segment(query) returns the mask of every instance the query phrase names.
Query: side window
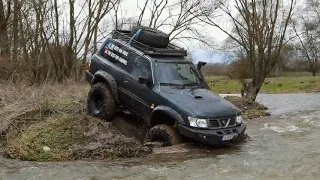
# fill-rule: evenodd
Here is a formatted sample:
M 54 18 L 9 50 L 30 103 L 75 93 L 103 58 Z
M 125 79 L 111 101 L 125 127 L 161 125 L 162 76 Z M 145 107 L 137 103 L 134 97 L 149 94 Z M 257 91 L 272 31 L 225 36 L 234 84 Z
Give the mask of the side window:
M 150 62 L 146 59 L 140 56 L 136 56 L 133 62 L 132 67 L 130 72 L 133 76 L 137 78 L 141 77 L 145 77 L 147 78 L 151 77 L 151 67 Z

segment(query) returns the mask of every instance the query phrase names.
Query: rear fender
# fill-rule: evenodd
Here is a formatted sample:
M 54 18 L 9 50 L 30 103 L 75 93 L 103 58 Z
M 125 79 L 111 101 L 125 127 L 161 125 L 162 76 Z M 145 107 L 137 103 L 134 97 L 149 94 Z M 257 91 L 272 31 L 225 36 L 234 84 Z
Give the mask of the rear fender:
M 115 80 L 111 75 L 104 71 L 100 70 L 95 73 L 93 78 L 91 82 L 91 85 L 95 84 L 102 81 L 106 82 L 110 89 L 112 94 L 118 104 L 119 102 L 118 93 L 117 84 Z

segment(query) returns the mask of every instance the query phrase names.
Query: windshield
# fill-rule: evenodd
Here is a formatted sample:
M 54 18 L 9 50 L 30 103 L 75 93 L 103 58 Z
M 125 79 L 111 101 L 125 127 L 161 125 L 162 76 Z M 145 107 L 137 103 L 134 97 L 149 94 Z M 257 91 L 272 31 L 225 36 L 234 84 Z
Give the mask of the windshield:
M 188 63 L 168 62 L 156 62 L 155 65 L 156 82 L 162 84 L 166 84 L 171 85 L 169 84 L 184 85 L 199 85 L 201 81 L 199 77 L 197 72 L 192 64 Z

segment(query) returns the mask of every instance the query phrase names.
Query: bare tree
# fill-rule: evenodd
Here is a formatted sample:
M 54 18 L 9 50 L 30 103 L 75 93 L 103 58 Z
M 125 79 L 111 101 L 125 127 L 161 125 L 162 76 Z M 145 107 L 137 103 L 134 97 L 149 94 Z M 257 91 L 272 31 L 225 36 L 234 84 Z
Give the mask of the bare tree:
M 100 28 L 102 19 L 111 17 L 106 15 L 115 7 L 119 7 L 120 0 L 94 0 L 82 1 L 70 0 L 66 1 L 52 0 L 0 0 L 0 39 L 1 67 L 6 64 L 5 60 L 13 64 L 8 68 L 4 67 L 2 72 L 8 72 L 9 76 L 14 70 L 16 73 L 21 66 L 20 73 L 22 77 L 27 77 L 22 74 L 32 74 L 29 79 L 34 83 L 40 82 L 48 76 L 54 81 L 62 82 L 67 78 L 71 77 L 72 73 L 82 73 L 84 65 L 81 61 L 86 62 L 88 56 L 92 51 L 96 51 L 99 39 L 104 33 Z M 2 58 L 3 55 L 8 58 Z
M 208 40 L 209 38 L 202 32 L 198 29 L 205 23 L 198 19 L 209 16 L 213 17 L 218 4 L 211 1 L 205 0 L 177 0 L 173 1 L 163 0 L 145 0 L 142 7 L 137 5 L 140 10 L 140 14 L 138 18 L 137 24 L 138 26 L 143 25 L 156 29 L 169 29 L 168 33 L 170 36 L 170 41 L 177 40 L 179 41 L 184 40 L 196 40 L 201 42 L 207 45 L 212 46 L 212 45 Z
M 293 29 L 299 41 L 299 43 L 296 47 L 300 53 L 302 57 L 306 59 L 308 61 L 309 65 L 309 69 L 313 76 L 316 76 L 318 61 L 319 63 L 320 53 L 320 17 L 320 0 L 306 0 L 306 6 L 301 13 L 299 17 L 294 24 Z
M 89 0 L 88 3 L 88 10 L 89 14 L 88 19 L 86 22 L 86 26 L 87 30 L 86 31 L 86 35 L 84 39 L 84 45 L 83 62 L 85 62 L 86 61 L 89 50 L 90 43 L 93 37 L 93 51 L 95 52 L 97 48 L 97 41 L 99 28 L 99 24 L 104 16 L 112 10 L 114 6 L 120 2 L 119 0 L 100 0 L 95 1 Z
M 205 19 L 201 19 L 208 24 L 218 28 L 229 36 L 242 50 L 243 59 L 246 59 L 250 75 L 253 80 L 244 85 L 245 97 L 253 101 L 255 100 L 265 79 L 280 60 L 280 57 L 283 46 L 286 42 L 286 35 L 295 4 L 295 0 L 290 0 L 287 7 L 282 6 L 284 2 L 281 0 L 241 0 L 229 1 L 234 2 L 235 6 L 232 6 L 226 2 L 220 0 L 219 10 L 231 20 L 233 28 L 231 32 L 227 29 L 223 28 L 216 20 L 209 16 Z M 231 10 L 235 9 L 236 13 Z

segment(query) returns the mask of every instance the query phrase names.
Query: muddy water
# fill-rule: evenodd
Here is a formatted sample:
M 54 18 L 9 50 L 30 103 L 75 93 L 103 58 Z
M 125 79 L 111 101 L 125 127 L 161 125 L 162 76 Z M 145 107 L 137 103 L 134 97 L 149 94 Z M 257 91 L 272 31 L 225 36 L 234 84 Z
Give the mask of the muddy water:
M 186 144 L 165 149 L 159 149 L 155 152 L 164 154 L 157 154 L 151 155 L 145 158 L 133 159 L 109 162 L 76 162 L 54 163 L 45 163 L 23 162 L 14 160 L 0 159 L 0 179 L 234 179 L 313 179 L 318 180 L 320 177 L 320 94 L 283 94 L 279 95 L 259 95 L 258 100 L 270 108 L 272 115 L 271 117 L 248 121 L 248 133 L 251 137 L 251 141 L 238 145 L 216 149 L 208 149 L 200 148 L 190 144 Z

